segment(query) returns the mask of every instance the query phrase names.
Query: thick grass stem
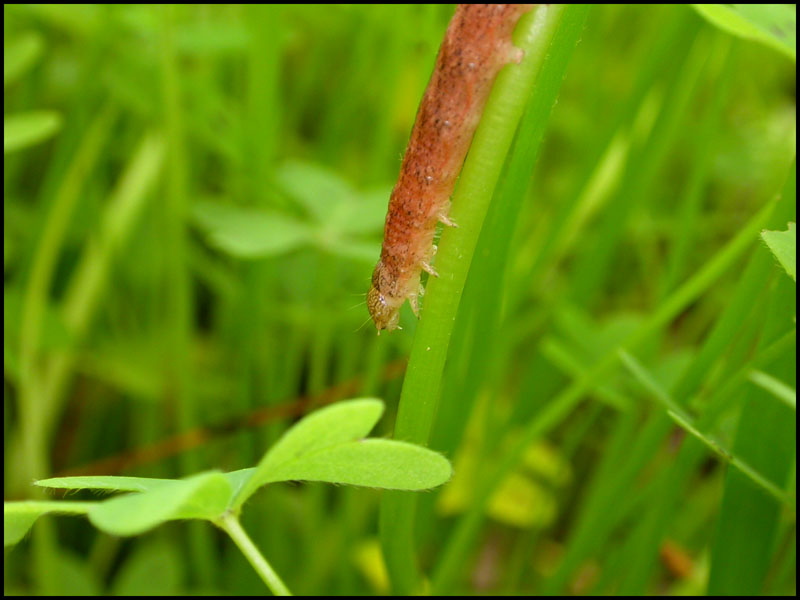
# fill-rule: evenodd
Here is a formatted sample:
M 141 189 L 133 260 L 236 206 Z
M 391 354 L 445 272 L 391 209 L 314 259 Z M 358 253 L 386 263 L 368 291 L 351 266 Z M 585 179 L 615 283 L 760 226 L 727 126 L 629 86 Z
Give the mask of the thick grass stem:
M 438 403 L 441 379 L 460 299 L 484 219 L 518 124 L 536 81 L 554 36 L 566 14 L 578 10 L 585 16 L 585 8 L 573 9 L 560 6 L 542 6 L 520 19 L 513 42 L 526 53 L 521 65 L 506 67 L 498 77 L 475 135 L 454 196 L 451 217 L 460 226 L 444 230 L 439 245 L 436 267 L 441 276 L 429 280 L 420 323 L 416 333 L 401 396 L 395 428 L 395 439 L 427 445 Z M 386 493 L 381 506 L 381 538 L 390 576 L 395 593 L 407 594 L 418 591 L 421 579 L 414 552 L 413 530 L 416 498 L 408 493 Z

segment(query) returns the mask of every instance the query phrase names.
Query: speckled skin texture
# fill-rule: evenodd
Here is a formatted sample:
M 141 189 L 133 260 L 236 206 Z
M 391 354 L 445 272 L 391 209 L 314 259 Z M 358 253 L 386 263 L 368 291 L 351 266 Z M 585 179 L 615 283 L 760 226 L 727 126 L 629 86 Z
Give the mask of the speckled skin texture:
M 434 252 L 433 239 L 437 221 L 447 221 L 451 195 L 496 76 L 505 64 L 521 61 L 522 51 L 512 46 L 511 35 L 521 15 L 531 9 L 532 5 L 480 5 L 462 4 L 457 7 L 439 51 L 433 73 L 422 100 L 403 160 L 399 177 L 390 198 L 380 259 L 374 270 L 367 300 L 368 309 L 378 330 L 397 328 L 400 307 L 407 298 L 418 315 L 418 298 L 423 292 L 420 283 L 421 270 L 429 265 Z

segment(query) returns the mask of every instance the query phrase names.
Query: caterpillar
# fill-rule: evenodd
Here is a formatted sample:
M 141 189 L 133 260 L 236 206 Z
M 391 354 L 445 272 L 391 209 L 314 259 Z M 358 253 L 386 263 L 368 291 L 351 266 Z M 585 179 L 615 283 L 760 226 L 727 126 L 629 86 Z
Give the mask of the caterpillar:
M 402 162 L 398 180 L 391 194 L 384 229 L 384 237 L 380 258 L 373 272 L 366 305 L 379 333 L 383 329 L 392 330 L 398 327 L 400 308 L 407 298 L 415 315 L 419 318 L 419 299 L 425 291 L 419 281 L 423 270 L 433 276 L 439 276 L 430 262 L 436 249 L 433 242 L 437 221 L 449 226 L 457 226 L 449 218 L 450 200 L 457 178 L 497 74 L 508 63 L 521 61 L 524 52 L 513 45 L 511 35 L 521 15 L 531 9 L 533 5 L 483 5 L 459 4 L 449 24 L 437 56 L 433 72 L 422 99 Z

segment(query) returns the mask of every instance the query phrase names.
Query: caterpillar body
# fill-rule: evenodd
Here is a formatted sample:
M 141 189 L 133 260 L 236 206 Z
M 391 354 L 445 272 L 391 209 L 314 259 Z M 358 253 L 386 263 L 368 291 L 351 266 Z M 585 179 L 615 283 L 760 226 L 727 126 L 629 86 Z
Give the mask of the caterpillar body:
M 379 333 L 383 329 L 392 330 L 398 327 L 400 306 L 408 299 L 415 315 L 419 316 L 419 298 L 424 291 L 420 283 L 421 270 L 438 276 L 430 262 L 435 251 L 433 240 L 437 222 L 455 226 L 449 219 L 450 197 L 497 74 L 508 63 L 521 61 L 523 52 L 512 44 L 511 35 L 521 15 L 531 9 L 532 5 L 482 5 L 460 4 L 452 18 L 437 56 L 434 70 L 421 102 L 402 163 L 398 180 L 391 194 L 384 230 L 384 238 L 380 259 L 375 268 L 367 298 L 368 309 Z

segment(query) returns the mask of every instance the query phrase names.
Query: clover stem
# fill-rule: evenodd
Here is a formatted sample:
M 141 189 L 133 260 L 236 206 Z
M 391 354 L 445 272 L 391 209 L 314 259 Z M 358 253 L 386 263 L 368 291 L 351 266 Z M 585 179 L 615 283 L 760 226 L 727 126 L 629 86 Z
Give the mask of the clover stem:
M 237 517 L 231 513 L 225 513 L 216 524 L 230 536 L 265 583 L 275 596 L 292 596 L 288 588 L 264 557 L 241 526 Z

